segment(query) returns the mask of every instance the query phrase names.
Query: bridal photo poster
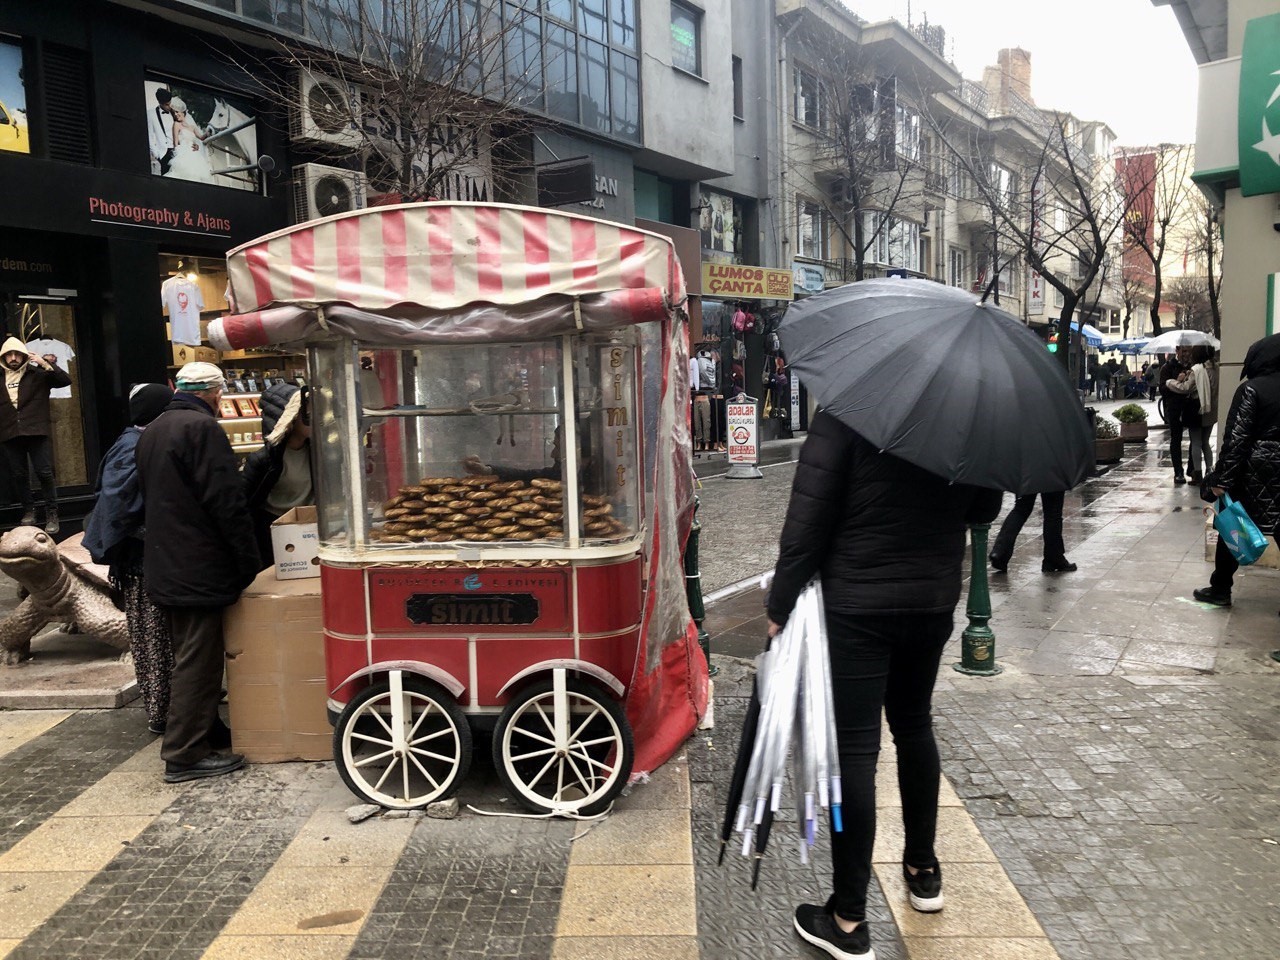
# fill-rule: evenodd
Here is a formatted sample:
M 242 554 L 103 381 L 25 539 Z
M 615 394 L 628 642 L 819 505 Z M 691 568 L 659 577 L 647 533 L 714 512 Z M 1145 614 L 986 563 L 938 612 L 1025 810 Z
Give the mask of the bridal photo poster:
M 0 150 L 24 153 L 30 153 L 27 122 L 26 97 L 23 69 L 23 53 L 21 45 L 0 38 Z
M 256 111 L 247 99 L 177 79 L 149 77 L 144 82 L 151 171 L 155 175 L 252 191 L 259 189 L 258 151 Z

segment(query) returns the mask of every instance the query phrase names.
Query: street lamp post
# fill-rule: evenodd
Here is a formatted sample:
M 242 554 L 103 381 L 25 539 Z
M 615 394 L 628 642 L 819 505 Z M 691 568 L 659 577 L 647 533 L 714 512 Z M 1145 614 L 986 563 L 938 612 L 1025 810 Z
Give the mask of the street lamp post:
M 987 541 L 991 524 L 971 524 L 969 528 L 972 547 L 970 587 L 966 611 L 969 622 L 962 635 L 961 661 L 952 665 L 956 671 L 973 676 L 994 676 L 1003 670 L 995 661 L 995 635 L 988 625 L 991 617 L 991 609 L 987 568 Z

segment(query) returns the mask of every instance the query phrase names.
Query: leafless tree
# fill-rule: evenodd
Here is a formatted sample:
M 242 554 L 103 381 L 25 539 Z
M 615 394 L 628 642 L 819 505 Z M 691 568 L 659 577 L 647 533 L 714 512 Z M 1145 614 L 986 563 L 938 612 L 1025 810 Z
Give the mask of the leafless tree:
M 251 78 L 295 118 L 304 117 L 321 133 L 314 138 L 324 156 L 342 156 L 344 165 L 361 161 L 373 190 L 396 202 L 445 197 L 453 199 L 494 199 L 488 196 L 457 196 L 478 182 L 491 183 L 504 172 L 490 167 L 490 159 L 531 128 L 521 105 L 539 99 L 543 93 L 540 42 L 533 22 L 519 5 L 491 0 L 362 0 L 314 5 L 306 23 L 309 40 L 276 40 L 267 58 L 276 68 L 274 80 L 256 72 Z
M 1222 264 L 1221 221 L 1216 210 L 1203 195 L 1196 193 L 1192 199 L 1192 205 L 1194 222 L 1193 247 L 1204 277 L 1204 284 L 1214 337 L 1221 339 L 1221 298 Z
M 1175 309 L 1175 322 L 1178 329 L 1198 330 L 1205 332 L 1214 332 L 1214 320 L 1210 302 L 1207 277 L 1188 274 L 1169 279 L 1167 286 L 1166 299 Z
M 939 124 L 935 126 L 953 159 L 963 171 L 977 198 L 985 203 L 1000 231 L 1013 241 L 1027 264 L 1062 296 L 1059 333 L 1061 363 L 1069 367 L 1074 353 L 1070 323 L 1079 304 L 1099 279 L 1126 213 L 1126 195 L 1117 188 L 1110 158 L 1093 156 L 1083 148 L 1075 133 L 1075 120 L 1068 114 L 1030 109 L 1019 121 L 1027 132 L 1022 151 L 996 155 L 984 130 L 957 135 Z
M 793 70 L 793 105 L 798 123 L 814 128 L 817 141 L 814 164 L 790 163 L 789 176 L 823 212 L 852 252 L 854 280 L 865 279 L 865 264 L 874 245 L 892 229 L 900 203 L 918 197 L 923 174 L 920 115 L 905 86 L 892 76 L 879 75 L 863 49 L 834 30 L 820 35 L 805 35 L 802 62 Z
M 1166 255 L 1176 237 L 1190 229 L 1191 195 L 1194 190 L 1190 177 L 1194 164 L 1193 150 L 1185 145 L 1161 144 L 1153 147 L 1125 150 L 1117 159 L 1117 174 L 1120 188 L 1128 195 L 1124 240 L 1131 259 L 1145 259 L 1150 271 L 1149 311 L 1153 336 L 1162 333 L 1160 311 L 1166 277 Z
M 1147 303 L 1147 293 L 1149 286 L 1143 274 L 1130 269 L 1127 265 L 1122 268 L 1120 286 L 1121 300 L 1124 311 L 1122 321 L 1122 337 L 1126 339 L 1135 334 L 1133 324 L 1134 315 Z

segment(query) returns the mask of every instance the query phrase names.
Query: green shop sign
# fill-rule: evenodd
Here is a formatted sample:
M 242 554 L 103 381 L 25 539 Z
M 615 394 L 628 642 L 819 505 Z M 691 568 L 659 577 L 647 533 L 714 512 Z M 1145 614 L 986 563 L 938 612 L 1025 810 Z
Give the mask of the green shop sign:
M 1280 192 L 1280 14 L 1250 20 L 1246 25 L 1242 54 L 1238 107 L 1239 165 L 1241 193 L 1246 197 Z

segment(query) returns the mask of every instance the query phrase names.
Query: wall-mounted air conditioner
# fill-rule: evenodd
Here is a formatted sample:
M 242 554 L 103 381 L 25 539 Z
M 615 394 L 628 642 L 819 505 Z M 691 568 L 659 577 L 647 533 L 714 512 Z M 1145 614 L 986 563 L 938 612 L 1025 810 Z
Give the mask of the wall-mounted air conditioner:
M 366 181 L 362 172 L 313 163 L 293 167 L 294 199 L 294 215 L 295 223 L 364 209 L 366 202 Z
M 292 141 L 356 148 L 363 144 L 363 135 L 360 129 L 361 107 L 360 94 L 353 86 L 323 74 L 299 71 L 295 78 L 296 107 L 291 114 L 290 132 Z

